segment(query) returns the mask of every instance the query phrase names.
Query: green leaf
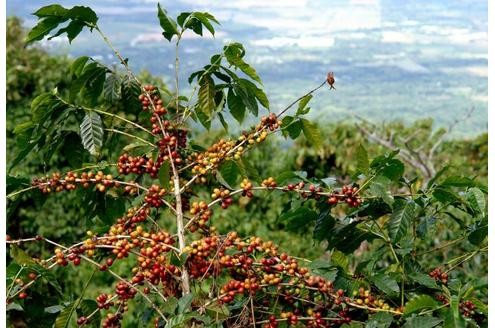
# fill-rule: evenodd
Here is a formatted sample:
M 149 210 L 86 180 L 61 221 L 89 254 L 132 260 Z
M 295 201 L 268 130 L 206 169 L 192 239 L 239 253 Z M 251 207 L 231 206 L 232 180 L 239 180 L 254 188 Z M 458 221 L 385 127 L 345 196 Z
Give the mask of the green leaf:
M 66 33 L 70 44 L 79 34 L 86 25 L 82 22 L 76 20 L 72 20 L 66 27 L 60 29 L 52 36 L 47 39 L 50 40 L 56 37 L 65 33 Z
M 389 189 L 387 188 L 390 184 L 390 180 L 388 180 L 388 178 L 382 176 L 378 176 L 380 177 L 375 178 L 370 185 L 370 191 L 372 195 L 381 198 L 386 204 L 390 206 L 390 208 L 393 208 L 394 198 L 391 193 Z
M 215 320 L 224 320 L 228 318 L 230 313 L 229 308 L 224 304 L 220 304 L 216 302 L 214 302 L 207 306 L 206 307 L 206 311 L 209 317 L 211 318 L 215 318 Z
M 99 328 L 100 326 L 101 315 L 101 311 L 94 311 L 98 309 L 98 305 L 96 301 L 91 299 L 85 299 L 80 302 L 79 307 L 77 310 L 78 317 L 84 316 L 87 317 L 94 312 L 95 312 L 88 322 L 85 326 L 86 327 L 90 327 Z
M 332 230 L 335 225 L 335 220 L 330 214 L 330 207 L 325 203 L 326 207 L 322 211 L 320 208 L 320 212 L 317 217 L 313 233 L 313 239 L 320 241 L 325 240 Z M 281 181 L 278 178 L 277 181 Z
M 287 135 L 293 140 L 297 139 L 302 131 L 302 124 L 300 119 L 299 118 L 295 118 L 291 116 L 285 116 L 282 120 L 282 134 Z
M 192 302 L 193 298 L 193 296 L 192 292 L 181 297 L 178 302 L 178 313 L 181 314 L 185 313 L 186 311 L 190 306 Z
M 79 57 L 74 61 L 70 67 L 69 72 L 69 74 L 72 78 L 80 76 L 87 62 L 90 58 L 87 56 L 82 56 L 80 57 Z
M 388 230 L 390 238 L 393 242 L 397 242 L 404 236 L 405 236 L 415 217 L 416 206 L 415 202 L 411 201 L 404 202 L 399 202 L 392 214 L 388 223 Z
M 88 27 L 94 27 L 98 21 L 98 17 L 94 11 L 89 7 L 83 6 L 74 6 L 68 11 L 67 15 L 70 19 L 77 20 L 84 22 Z
M 172 296 L 168 298 L 167 299 L 163 304 L 164 312 L 171 315 L 175 314 L 175 311 L 178 305 L 178 299 Z
M 360 246 L 362 242 L 366 240 L 370 241 L 377 237 L 366 231 L 356 227 L 359 223 L 357 220 L 349 224 L 344 224 L 340 222 L 336 224 L 332 231 L 328 233 L 328 244 L 327 249 L 335 248 L 341 251 L 346 254 L 352 253 Z
M 217 23 L 215 24 L 219 24 L 215 17 L 208 13 L 204 12 L 205 13 L 199 12 L 195 12 L 191 15 L 199 20 L 204 27 L 214 36 L 215 32 L 215 31 L 210 21 Z
M 298 108 L 296 113 L 296 117 L 298 115 L 304 115 L 308 113 L 309 112 L 309 108 L 306 109 L 306 106 L 312 98 L 313 96 L 312 94 L 308 94 L 301 99 L 298 104 Z
M 242 98 L 235 94 L 232 88 L 229 88 L 227 96 L 227 104 L 231 114 L 241 125 L 243 121 L 245 116 L 246 107 L 242 100 Z
M 398 181 L 400 177 L 404 174 L 405 169 L 404 165 L 400 160 L 396 159 L 391 159 L 391 160 L 387 162 L 385 166 L 380 170 L 380 174 L 381 174 L 393 181 Z
M 333 265 L 341 267 L 346 272 L 349 264 L 349 261 L 346 255 L 342 252 L 338 250 L 333 250 L 332 253 L 331 258 L 331 262 Z
M 470 188 L 467 193 L 467 200 L 469 204 L 470 207 L 476 212 L 482 216 L 484 216 L 484 215 L 486 208 L 486 201 L 484 193 L 478 188 Z
M 78 302 L 77 301 L 71 303 L 61 311 L 57 317 L 54 325 L 53 328 L 66 328 L 70 326 L 77 326 L 75 325 L 76 319 L 72 315 Z
M 211 118 L 212 114 L 216 108 L 215 99 L 214 101 L 215 93 L 215 87 L 214 83 L 212 79 L 209 75 L 206 75 L 201 78 L 199 82 L 200 86 L 198 97 L 199 103 L 198 101 L 199 109 L 209 118 Z
M 160 168 L 158 174 L 160 184 L 163 188 L 167 189 L 169 188 L 170 178 L 170 162 L 166 161 L 165 161 Z
M 231 160 L 226 161 L 220 165 L 218 171 L 225 182 L 231 187 L 235 186 L 240 172 L 239 168 L 236 162 Z
M 68 9 L 65 8 L 58 4 L 52 4 L 54 5 L 50 5 L 42 7 L 32 14 L 40 18 L 45 17 L 53 16 L 60 17 L 64 17 L 67 15 Z
M 450 307 L 446 309 L 443 311 L 444 323 L 444 327 L 461 328 L 463 328 L 467 326 L 466 321 L 463 317 L 459 312 L 459 299 L 458 295 L 452 295 L 451 298 Z
M 479 246 L 485 239 L 488 235 L 488 219 L 489 218 L 485 217 L 481 220 L 476 222 L 472 225 L 472 229 L 468 235 L 468 240 L 471 244 Z
M 410 272 L 412 273 L 408 273 L 408 277 L 412 279 L 414 281 L 420 284 L 429 288 L 435 289 L 439 289 L 434 279 L 432 278 L 428 275 L 423 273 L 417 272 Z
M 53 314 L 56 313 L 58 313 L 64 309 L 64 306 L 60 305 L 53 305 L 55 306 L 46 307 L 44 310 L 45 312 Z
M 476 310 L 486 315 L 488 315 L 488 305 L 478 299 L 474 298 L 470 298 L 469 300 L 476 306 Z
M 388 295 L 396 293 L 399 293 L 400 289 L 398 284 L 396 280 L 389 276 L 385 274 L 378 274 L 373 276 L 369 279 L 374 283 L 374 285 Z
M 392 323 L 394 319 L 391 313 L 378 312 L 378 313 L 369 316 L 368 320 L 366 324 L 365 328 L 389 328 Z
M 103 88 L 103 95 L 107 101 L 113 104 L 117 103 L 120 99 L 122 94 L 121 86 L 122 82 L 118 75 L 114 73 L 108 76 L 105 81 Z
M 240 78 L 238 81 L 239 85 L 245 90 L 250 97 L 254 96 L 261 105 L 266 108 L 269 109 L 269 101 L 266 95 L 262 89 L 258 88 L 255 84 L 250 81 L 249 80 Z
M 406 323 L 403 327 L 404 328 L 431 328 L 436 327 L 440 324 L 441 324 L 443 320 L 439 318 L 434 317 L 420 316 L 413 316 L 415 317 L 411 317 L 407 318 Z
M 304 135 L 310 144 L 316 148 L 320 148 L 322 145 L 322 139 L 321 134 L 317 126 L 308 120 L 306 119 L 300 119 L 302 126 L 302 130 L 304 134 Z
M 234 90 L 236 94 L 236 95 L 240 96 L 243 102 L 246 107 L 254 116 L 258 116 L 258 104 L 256 98 L 256 97 L 251 90 L 245 88 L 239 84 L 235 84 L 234 86 Z
M 324 260 L 318 259 L 319 260 L 312 261 L 308 266 L 312 271 L 313 274 L 320 276 L 330 281 L 334 281 L 337 276 L 338 272 L 338 269 L 332 266 L 331 264 Z
M 445 204 L 450 203 L 454 203 L 460 200 L 459 196 L 455 193 L 453 192 L 449 189 L 441 186 L 437 186 L 434 190 L 432 194 L 434 198 L 440 202 Z
M 441 186 L 450 187 L 478 187 L 478 185 L 474 180 L 467 177 L 459 176 L 449 176 L 440 184 Z
M 367 173 L 369 169 L 369 163 L 368 154 L 365 148 L 360 144 L 357 150 L 356 159 L 357 157 L 357 170 L 362 173 Z
M 430 296 L 428 295 L 420 295 L 412 299 L 407 302 L 404 308 L 404 315 L 407 316 L 420 310 L 436 308 L 438 306 L 438 302 Z
M 298 232 L 302 232 L 302 228 L 307 226 L 315 220 L 318 216 L 316 212 L 306 207 L 302 206 L 294 210 L 289 211 L 283 214 L 279 218 L 279 220 L 285 222 L 289 231 Z
M 69 98 L 70 101 L 74 101 L 74 100 L 79 93 L 84 90 L 86 95 L 88 95 L 90 102 L 94 103 L 97 98 L 102 92 L 105 78 L 105 76 L 107 69 L 95 62 L 92 62 L 85 66 L 81 73 L 76 79 L 72 81 L 70 85 Z
M 244 73 L 252 79 L 256 81 L 261 84 L 262 84 L 261 80 L 257 73 L 255 69 L 253 68 L 242 59 L 245 53 L 244 47 L 239 43 L 232 43 L 224 47 L 224 53 L 226 58 L 230 65 L 240 69 Z
M 175 35 L 179 35 L 176 22 L 166 15 L 166 10 L 162 9 L 159 3 L 157 4 L 158 8 L 158 18 L 163 31 L 162 35 L 169 41 L 171 41 L 172 37 Z
M 33 27 L 28 34 L 26 40 L 26 44 L 29 44 L 35 41 L 41 40 L 46 36 L 61 23 L 62 23 L 68 19 L 66 18 L 54 16 L 50 16 L 39 21 L 38 24 Z
M 211 125 L 211 118 L 203 112 L 201 110 L 199 107 L 199 104 L 197 104 L 195 112 L 196 117 L 204 127 L 208 130 L 210 129 Z
M 222 126 L 227 133 L 229 131 L 228 127 L 228 123 L 227 122 L 222 114 L 222 113 L 219 112 L 217 115 L 222 125 Z
M 11 302 L 13 303 L 8 303 L 6 307 L 6 312 L 13 310 L 16 311 L 24 311 L 23 307 L 19 304 L 15 302 Z
M 241 159 L 237 161 L 238 166 L 240 171 L 243 176 L 254 179 L 254 180 L 259 181 L 261 180 L 260 176 L 257 170 L 252 164 L 249 160 L 245 160 L 241 158 Z
M 82 143 L 84 148 L 89 151 L 91 155 L 95 156 L 99 155 L 100 150 L 103 143 L 103 125 L 102 121 L 100 117 L 97 113 L 93 112 L 88 112 L 85 116 L 80 126 L 80 132 Z
M 35 261 L 20 248 L 14 244 L 13 243 L 10 247 L 10 255 L 18 265 L 24 266 L 35 265 Z

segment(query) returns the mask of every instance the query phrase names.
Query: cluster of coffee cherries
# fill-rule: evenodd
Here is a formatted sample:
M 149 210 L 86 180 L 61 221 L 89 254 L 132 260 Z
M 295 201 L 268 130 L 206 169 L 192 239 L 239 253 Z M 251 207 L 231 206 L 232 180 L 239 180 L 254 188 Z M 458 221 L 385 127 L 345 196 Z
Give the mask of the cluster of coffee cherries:
M 223 160 L 233 158 L 236 154 L 240 155 L 244 149 L 244 146 L 239 146 L 236 151 L 232 151 L 236 145 L 236 141 L 221 139 L 219 141 L 209 147 L 206 151 L 199 153 L 194 153 L 188 160 L 195 163 L 192 169 L 192 174 L 206 175 L 210 169 L 218 168 L 217 167 Z
M 99 309 L 105 309 L 116 308 L 116 312 L 107 314 L 103 322 L 103 327 L 119 327 L 124 313 L 128 310 L 127 302 L 136 296 L 138 287 L 146 283 L 157 286 L 161 284 L 163 292 L 175 296 L 179 289 L 175 279 L 180 276 L 180 270 L 175 266 L 169 263 L 168 253 L 173 249 L 176 242 L 175 238 L 165 231 L 147 231 L 141 226 L 129 220 L 143 209 L 132 209 L 103 235 L 99 237 L 92 232 L 88 232 L 89 237 L 86 241 L 84 247 L 93 250 L 98 249 L 103 253 L 111 252 L 100 266 L 100 270 L 105 270 L 113 264 L 115 260 L 119 260 L 127 257 L 132 253 L 136 255 L 135 265 L 132 269 L 133 277 L 128 281 L 119 280 L 115 287 L 116 301 L 112 301 L 115 297 L 105 294 L 100 294 L 96 299 Z M 77 322 L 81 325 L 89 322 L 87 317 L 80 317 Z M 150 293 L 149 287 L 144 287 L 142 293 Z
M 128 209 L 126 214 L 123 219 L 126 225 L 129 224 L 136 224 L 142 222 L 144 222 L 150 213 L 151 212 L 149 207 L 147 206 L 141 206 L 140 208 L 134 207 Z
M 90 171 L 88 172 L 82 172 L 80 175 L 76 172 L 68 172 L 63 178 L 60 172 L 51 173 L 53 175 L 40 178 L 34 178 L 32 182 L 32 186 L 37 186 L 43 193 L 58 192 L 66 190 L 68 191 L 73 190 L 79 185 L 84 186 L 82 187 L 87 188 L 92 184 L 96 186 L 96 191 L 105 192 L 108 187 L 117 187 L 120 185 L 118 181 L 113 181 L 113 176 L 109 174 L 104 174 L 101 170 L 96 173 Z
M 243 281 L 239 281 L 234 279 L 230 281 L 221 288 L 221 292 L 223 296 L 221 297 L 220 302 L 223 303 L 231 303 L 234 299 L 235 295 L 240 294 L 248 293 L 252 295 L 258 290 L 259 290 L 260 286 L 257 282 L 257 278 L 251 277 L 253 278 L 247 278 Z
M 125 175 L 132 174 L 130 173 L 140 175 L 144 173 L 148 173 L 152 178 L 156 178 L 159 170 L 160 166 L 150 158 L 148 158 L 145 156 L 131 156 L 127 153 L 123 153 L 119 158 L 117 163 L 118 167 L 119 174 L 123 174 Z
M 343 186 L 340 192 L 336 191 L 329 196 L 327 203 L 331 205 L 335 205 L 340 202 L 344 202 L 350 207 L 358 207 L 362 201 L 358 194 L 359 190 L 358 186 Z
M 163 199 L 162 199 L 166 194 L 166 190 L 158 185 L 152 184 L 149 188 L 146 194 L 144 199 L 146 203 L 152 207 L 157 207 L 157 208 L 163 205 Z
M 111 299 L 111 295 L 105 294 L 100 294 L 100 295 L 96 297 L 97 307 L 100 309 L 108 309 L 115 304 L 113 303 L 115 302 L 109 301 Z
M 278 128 L 282 123 L 273 112 L 268 116 L 262 117 L 261 122 L 257 124 L 255 130 L 251 132 L 243 132 L 239 137 L 237 141 L 221 139 L 216 143 L 211 146 L 205 151 L 201 153 L 196 153 L 189 157 L 187 161 L 195 163 L 192 170 L 193 174 L 203 175 L 207 174 L 209 170 L 217 168 L 222 161 L 229 159 L 240 159 L 244 151 L 256 143 L 260 143 L 264 141 L 268 135 L 267 129 L 272 131 Z
M 147 111 L 151 109 L 153 114 L 149 121 L 152 123 L 152 132 L 155 134 L 159 134 L 162 130 L 160 126 L 160 120 L 162 127 L 167 128 L 170 123 L 165 120 L 161 120 L 160 117 L 166 114 L 167 110 L 164 105 L 162 100 L 156 87 L 152 85 L 144 85 L 143 88 L 144 92 L 138 97 L 142 105 L 143 111 Z
M 271 131 L 273 131 L 277 129 L 282 125 L 282 121 L 278 119 L 277 115 L 275 113 L 271 113 L 267 116 L 262 116 L 260 123 L 258 123 L 257 128 L 257 130 L 260 130 L 266 128 L 270 130 Z
M 204 227 L 205 225 L 213 214 L 212 210 L 208 207 L 208 204 L 204 201 L 201 201 L 197 202 L 192 202 L 189 212 L 193 215 L 198 217 L 197 223 L 200 227 Z
M 226 189 L 222 188 L 215 188 L 212 193 L 211 196 L 213 200 L 221 199 L 221 207 L 224 209 L 228 208 L 231 204 L 232 206 L 233 201 L 232 197 L 230 195 L 230 191 Z
M 272 177 L 268 177 L 268 178 L 263 180 L 262 182 L 262 186 L 269 188 L 273 188 L 277 187 L 277 184 L 274 178 Z
M 321 197 L 320 193 L 322 192 L 322 188 L 319 186 L 312 184 L 311 183 L 307 189 L 305 188 L 306 184 L 302 181 L 298 182 L 300 183 L 294 184 L 288 184 L 284 190 L 291 191 L 296 191 L 300 193 L 301 197 L 306 198 L 311 198 L 318 199 Z
M 253 195 L 252 191 L 253 185 L 247 178 L 244 178 L 240 184 L 240 186 L 243 190 L 241 195 L 247 197 L 252 199 Z
M 465 317 L 470 317 L 474 315 L 475 313 L 476 306 L 475 305 L 472 301 L 467 300 L 462 302 L 459 305 L 459 309 Z
M 17 294 L 17 297 L 22 300 L 28 298 L 27 287 L 30 285 L 26 285 L 25 281 L 22 277 L 17 277 L 14 281 L 15 284 L 19 286 L 20 289 Z M 34 272 L 29 272 L 25 278 L 32 281 L 37 279 L 38 275 Z M 12 300 L 13 299 L 7 298 L 7 304 L 9 304 Z
M 443 284 L 447 284 L 448 282 L 448 273 L 446 272 L 444 272 L 439 268 L 438 267 L 436 268 L 430 272 L 429 271 L 429 276 L 437 281 L 439 281 Z
M 373 295 L 369 289 L 366 289 L 362 287 L 357 291 L 356 290 L 353 294 L 354 298 L 354 303 L 358 304 L 359 305 L 366 305 L 366 306 L 380 309 L 387 310 L 391 309 L 390 305 L 388 304 L 382 299 Z

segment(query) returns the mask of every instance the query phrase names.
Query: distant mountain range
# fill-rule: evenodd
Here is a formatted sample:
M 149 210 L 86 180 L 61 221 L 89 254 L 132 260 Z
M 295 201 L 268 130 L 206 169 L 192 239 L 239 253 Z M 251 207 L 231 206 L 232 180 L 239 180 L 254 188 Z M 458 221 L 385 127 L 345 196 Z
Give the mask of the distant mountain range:
M 160 2 L 172 16 L 182 11 L 207 11 L 215 15 L 222 25 L 217 27 L 216 36 L 199 39 L 189 35 L 182 45 L 182 77 L 186 77 L 193 71 L 209 62 L 209 56 L 220 51 L 224 43 L 235 40 L 244 44 L 247 50 L 246 58 L 257 70 L 263 81 L 274 111 L 318 84 L 330 70 L 335 73 L 337 91 L 319 93 L 312 104 L 312 114 L 321 122 L 352 117 L 353 112 L 376 121 L 398 119 L 409 121 L 432 116 L 438 126 L 446 126 L 474 105 L 475 111 L 471 118 L 457 127 L 457 135 L 470 135 L 487 130 L 487 1 L 347 0 L 332 1 L 318 0 L 230 1 L 180 0 Z M 173 72 L 173 48 L 161 35 L 156 16 L 156 1 L 144 0 L 119 1 L 115 0 L 81 1 L 58 1 L 64 6 L 89 5 L 98 13 L 102 27 L 135 69 L 146 69 L 169 80 Z M 66 38 L 45 43 L 50 51 L 78 56 L 83 54 L 93 56 L 110 63 L 115 61 L 111 53 L 99 39 L 86 33 L 69 47 Z M 31 26 L 36 22 L 31 13 L 52 1 L 7 0 L 7 14 L 21 16 L 27 26 Z

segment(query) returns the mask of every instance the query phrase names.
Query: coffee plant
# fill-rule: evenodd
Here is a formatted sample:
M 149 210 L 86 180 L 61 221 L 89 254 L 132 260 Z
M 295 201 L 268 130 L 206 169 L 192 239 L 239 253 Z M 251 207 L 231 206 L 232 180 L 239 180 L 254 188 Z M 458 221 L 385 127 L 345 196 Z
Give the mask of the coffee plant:
M 487 327 L 486 237 L 487 233 L 487 188 L 473 176 L 448 176 L 443 168 L 427 179 L 406 176 L 399 149 L 370 159 L 363 145 L 352 156 L 354 171 L 345 184 L 331 175 L 322 179 L 304 172 L 280 172 L 275 176 L 260 176 L 254 164 L 247 160 L 249 152 L 277 134 L 294 140 L 301 135 L 316 149 L 320 149 L 325 137 L 306 116 L 310 111 L 308 104 L 317 92 L 330 100 L 339 90 L 331 71 L 319 84 L 283 109 L 272 111 L 261 80 L 255 69 L 246 62 L 244 45 L 231 42 L 190 77 L 188 95 L 181 94 L 179 48 L 185 33 L 214 33 L 219 21 L 207 12 L 183 12 L 174 19 L 158 4 L 157 17 L 165 39 L 175 45 L 176 54 L 173 92 L 162 84 L 141 80 L 99 27 L 97 14 L 89 7 L 50 5 L 35 11 L 39 23 L 27 35 L 26 44 L 66 34 L 70 43 L 85 29 L 99 36 L 113 52 L 123 69 L 114 68 L 85 55 L 71 62 L 65 82 L 35 98 L 31 103 L 32 119 L 15 127 L 18 149 L 13 166 L 34 152 L 48 159 L 63 148 L 74 163 L 79 162 L 82 167 L 62 172 L 55 171 L 38 177 L 8 176 L 8 209 L 16 208 L 24 194 L 38 199 L 53 194 L 72 193 L 85 204 L 82 210 L 92 225 L 85 239 L 67 245 L 40 235 L 27 238 L 6 237 L 10 250 L 7 272 L 7 310 L 10 326 L 49 327 L 90 326 L 125 327 L 127 317 L 135 315 L 142 326 L 167 327 Z M 287 200 L 277 220 L 277 229 L 312 234 L 315 243 L 306 246 L 326 245 L 325 254 L 312 262 L 280 249 L 274 241 L 218 229 L 224 220 L 248 210 L 246 204 L 259 202 L 266 197 L 280 197 Z M 81 284 L 78 298 L 61 299 L 63 286 L 53 272 L 67 266 L 94 268 L 89 280 Z M 208 130 L 217 123 L 226 130 L 225 137 L 203 147 L 195 132 L 201 125 Z M 100 272 L 106 275 L 109 289 L 88 299 L 92 278 Z M 249 114 L 256 118 L 262 112 L 260 120 L 233 137 L 228 131 L 235 120 L 241 125 Z M 474 277 L 467 274 L 480 265 L 486 277 Z M 53 255 L 41 259 L 46 247 Z M 263 161 L 277 160 L 267 153 Z M 75 216 L 73 223 L 78 226 L 81 220 Z M 263 217 L 263 213 L 246 214 Z

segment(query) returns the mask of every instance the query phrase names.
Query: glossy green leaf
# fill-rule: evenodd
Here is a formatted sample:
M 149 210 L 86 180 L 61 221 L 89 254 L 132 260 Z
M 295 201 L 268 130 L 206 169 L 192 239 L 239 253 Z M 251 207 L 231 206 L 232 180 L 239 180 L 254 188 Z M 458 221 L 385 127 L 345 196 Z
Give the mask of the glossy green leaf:
M 232 187 L 236 186 L 236 183 L 239 176 L 240 171 L 238 166 L 236 162 L 231 160 L 228 160 L 223 163 L 220 166 L 218 170 L 221 175 L 221 176 L 226 183 L 231 187 Z
M 388 229 L 389 235 L 392 241 L 397 242 L 404 236 L 405 236 L 413 221 L 415 217 L 416 205 L 413 201 L 407 201 L 403 202 L 399 202 L 392 214 L 388 223 Z
M 419 272 L 412 272 L 408 274 L 409 278 L 418 283 L 429 288 L 435 289 L 439 289 L 434 279 L 429 276 L 429 275 Z
M 486 201 L 484 193 L 478 188 L 470 188 L 467 193 L 467 200 L 471 208 L 480 215 L 483 216 L 485 212 L 486 208 Z
M 168 41 L 171 41 L 172 37 L 179 34 L 176 22 L 171 19 L 167 14 L 166 10 L 161 7 L 159 3 L 157 4 L 158 10 L 158 17 L 160 25 L 161 26 L 163 31 L 162 34 Z
M 309 102 L 313 97 L 313 95 L 312 94 L 308 94 L 301 99 L 298 104 L 298 108 L 296 114 L 297 115 L 304 115 L 308 113 L 307 107 L 306 107 Z
M 379 312 L 377 313 L 369 316 L 368 320 L 366 324 L 365 328 L 389 328 L 392 323 L 394 319 L 391 313 Z
M 106 78 L 103 89 L 103 94 L 106 100 L 109 102 L 113 104 L 117 102 L 121 99 L 122 93 L 122 82 L 118 75 L 116 74 L 111 74 Z
M 245 52 L 244 47 L 239 43 L 232 43 L 224 47 L 224 54 L 229 64 L 239 69 L 248 76 L 252 79 L 260 83 L 261 84 L 262 82 L 255 69 L 245 62 L 243 59 Z
M 192 292 L 181 297 L 178 302 L 178 313 L 181 314 L 186 312 L 190 306 L 193 300 L 193 296 Z
M 424 316 L 413 316 L 415 317 L 410 317 L 406 319 L 406 322 L 403 328 L 429 328 L 440 327 L 440 325 L 443 321 L 442 319 L 434 317 Z
M 342 252 L 338 250 L 333 250 L 332 253 L 331 258 L 331 262 L 333 265 L 341 267 L 346 272 L 349 264 L 349 261 L 346 255 Z
M 239 123 L 240 125 L 243 121 L 245 116 L 246 107 L 241 98 L 234 93 L 233 89 L 229 88 L 227 96 L 227 103 L 229 110 L 232 115 Z
M 163 188 L 167 189 L 169 188 L 170 180 L 170 163 L 169 161 L 165 161 L 160 168 L 158 174 L 160 184 Z
M 201 78 L 199 82 L 200 86 L 198 97 L 198 104 L 200 109 L 207 117 L 211 117 L 216 108 L 215 99 L 214 100 L 215 94 L 215 86 L 213 81 L 210 76 L 206 75 Z
M 60 24 L 67 20 L 67 18 L 52 16 L 39 20 L 38 24 L 33 27 L 28 34 L 26 40 L 26 44 L 29 44 L 35 41 L 41 40 Z
M 89 151 L 92 156 L 98 156 L 103 143 L 103 125 L 102 121 L 100 117 L 97 113 L 93 112 L 88 112 L 85 116 L 80 126 L 80 134 L 82 142 L 85 149 Z
M 404 315 L 408 316 L 409 315 L 424 309 L 430 309 L 435 308 L 440 304 L 434 299 L 428 295 L 420 295 L 410 300 L 405 304 L 404 311 Z
M 68 14 L 68 9 L 67 9 L 62 6 L 58 4 L 54 4 L 42 7 L 32 14 L 40 18 L 45 17 L 55 16 L 56 17 L 64 17 Z
M 306 119 L 300 119 L 302 126 L 302 130 L 304 134 L 304 135 L 310 144 L 316 148 L 320 148 L 322 145 L 322 139 L 321 134 L 316 124 L 313 123 Z
M 372 276 L 370 279 L 377 288 L 378 288 L 388 295 L 396 293 L 399 293 L 400 289 L 398 284 L 397 281 L 390 276 L 385 274 L 379 274 Z
M 369 169 L 369 163 L 368 154 L 365 148 L 360 144 L 357 150 L 356 156 L 357 162 L 357 170 L 362 173 L 367 173 Z

